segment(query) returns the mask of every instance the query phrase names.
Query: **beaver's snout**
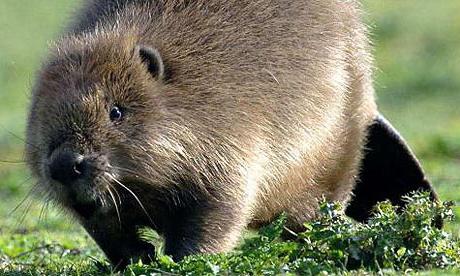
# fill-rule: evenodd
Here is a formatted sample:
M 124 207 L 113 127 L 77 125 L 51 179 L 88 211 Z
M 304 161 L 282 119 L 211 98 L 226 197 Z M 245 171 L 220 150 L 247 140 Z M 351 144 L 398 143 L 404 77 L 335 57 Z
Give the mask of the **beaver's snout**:
M 81 154 L 75 153 L 69 150 L 63 150 L 59 151 L 52 155 L 49 166 L 50 177 L 54 180 L 64 185 L 70 185 L 87 174 L 88 170 L 90 170 L 90 166 L 88 166 L 88 162 Z
M 73 147 L 64 145 L 59 147 L 53 151 L 49 158 L 45 169 L 47 176 L 63 188 L 66 193 L 66 204 L 84 218 L 88 218 L 101 207 L 104 200 L 101 195 L 104 193 L 107 182 L 104 176 L 107 171 L 109 166 L 107 158 L 104 154 L 82 154 L 77 150 L 73 150 Z
M 81 154 L 77 151 L 72 149 L 72 147 L 68 147 L 62 146 L 53 151 L 48 160 L 46 169 L 50 178 L 70 189 L 75 189 L 79 186 L 93 186 L 98 182 L 97 179 L 107 171 L 108 165 L 107 157 L 103 154 L 94 153 L 92 154 Z M 89 185 L 91 183 L 94 185 Z

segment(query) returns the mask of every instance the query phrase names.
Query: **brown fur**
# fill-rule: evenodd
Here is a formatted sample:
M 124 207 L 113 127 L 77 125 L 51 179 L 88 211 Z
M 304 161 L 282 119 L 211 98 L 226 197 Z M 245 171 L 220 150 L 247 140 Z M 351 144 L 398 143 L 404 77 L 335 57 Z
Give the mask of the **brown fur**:
M 371 78 L 371 64 L 365 27 L 361 22 L 358 4 L 353 1 L 325 0 L 294 1 L 230 0 L 165 1 L 112 1 L 89 2 L 66 35 L 52 47 L 50 56 L 39 74 L 33 95 L 27 135 L 29 163 L 42 188 L 75 214 L 113 262 L 126 261 L 129 257 L 145 255 L 151 248 L 136 239 L 136 226 L 151 225 L 166 237 L 166 252 L 178 258 L 191 253 L 228 251 L 235 245 L 244 227 L 264 224 L 282 212 L 288 213 L 290 228 L 299 229 L 302 222 L 315 216 L 318 199 L 323 196 L 330 200 L 348 201 L 357 175 L 366 128 L 376 115 Z M 49 179 L 45 169 L 50 154 L 60 148 L 69 148 L 97 161 L 96 172 L 90 183 L 83 183 L 85 201 L 100 200 L 102 206 L 84 216 L 76 206 L 81 202 L 71 197 L 65 187 Z M 137 52 L 138 46 L 146 46 L 159 50 L 167 72 L 164 79 L 155 79 L 150 75 Z M 128 111 L 125 120 L 114 125 L 107 117 L 112 104 L 122 105 Z M 108 204 L 108 188 L 115 189 L 119 195 L 120 223 L 115 212 L 115 201 Z M 143 206 L 125 189 L 119 185 L 118 180 L 133 191 Z

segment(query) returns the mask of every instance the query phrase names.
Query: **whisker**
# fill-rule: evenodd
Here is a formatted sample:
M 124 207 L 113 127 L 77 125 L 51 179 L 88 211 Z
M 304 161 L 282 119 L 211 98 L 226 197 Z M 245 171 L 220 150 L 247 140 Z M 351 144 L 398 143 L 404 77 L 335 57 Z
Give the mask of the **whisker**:
M 38 148 L 37 146 L 27 142 L 25 139 L 16 134 L 2 126 L 1 126 L 3 129 L 11 135 L 19 140 L 25 144 L 29 145 L 33 147 L 38 150 L 39 150 L 39 146 Z
M 98 198 L 100 201 L 103 207 L 107 207 L 108 206 L 105 196 L 104 196 L 100 194 L 98 194 Z
M 24 222 L 26 217 L 30 210 L 33 204 L 33 200 L 28 197 L 29 200 L 23 212 L 17 222 L 15 226 L 15 227 L 19 227 L 19 226 L 23 225 Z
M 35 193 L 39 186 L 36 183 L 28 192 L 20 202 L 9 212 L 7 216 L 10 216 L 14 214 L 24 203 L 32 194 L 34 191 Z M 30 176 L 24 181 L 20 184 L 18 185 L 21 186 L 26 183 L 33 178 Z
M 120 195 L 118 191 L 110 182 L 110 180 L 109 180 L 104 177 L 102 179 L 107 182 L 108 188 L 113 188 L 113 192 L 112 190 L 113 193 L 114 191 L 117 196 L 118 202 L 121 207 L 121 205 L 122 203 Z M 105 175 L 112 173 L 111 172 L 106 170 L 104 171 Z M 114 168 L 109 164 L 108 167 L 110 168 Z
M 40 224 L 44 221 L 46 220 L 46 214 L 48 210 L 49 205 L 49 201 L 44 201 L 46 202 L 42 204 L 42 206 L 39 217 L 38 222 L 38 224 Z
M 120 207 L 122 203 L 121 198 L 119 193 L 115 187 L 111 186 L 114 190 L 113 190 L 117 196 Z
M 460 176 L 455 176 L 451 175 L 453 176 L 441 176 L 435 177 L 437 176 L 432 177 L 433 180 L 445 181 L 460 180 Z
M 4 160 L 0 160 L 0 163 L 11 164 L 16 164 L 21 165 L 27 163 L 24 161 L 18 161 Z
M 134 192 L 123 184 L 109 173 L 104 173 L 116 183 L 118 184 L 125 189 L 133 196 L 144 212 L 152 224 L 155 225 L 152 219 L 146 210 L 144 206 Z
M 121 218 L 119 210 L 118 205 L 116 202 L 114 195 L 109 185 L 107 188 L 107 190 L 110 195 L 112 200 L 115 207 L 118 218 L 120 229 L 121 227 Z
M 130 174 L 136 178 L 141 179 L 145 179 L 138 174 L 138 173 L 133 170 L 126 168 L 115 166 L 109 165 L 109 167 L 117 170 L 125 172 L 129 174 Z

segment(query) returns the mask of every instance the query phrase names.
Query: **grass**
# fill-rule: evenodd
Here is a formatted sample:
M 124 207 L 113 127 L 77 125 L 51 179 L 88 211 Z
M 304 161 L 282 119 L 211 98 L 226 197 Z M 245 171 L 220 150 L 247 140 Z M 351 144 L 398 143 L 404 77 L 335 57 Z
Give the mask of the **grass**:
M 441 5 L 436 1 L 425 0 L 389 1 L 365 0 L 364 5 L 367 12 L 366 18 L 373 27 L 372 36 L 375 46 L 376 70 L 376 87 L 380 109 L 408 141 L 419 157 L 442 199 L 460 203 L 460 110 L 457 105 L 460 101 L 460 31 L 460 3 L 455 0 L 444 0 Z M 40 202 L 29 198 L 14 213 L 10 213 L 26 195 L 33 182 L 23 164 L 4 161 L 22 161 L 24 129 L 27 112 L 28 97 L 35 71 L 46 52 L 48 42 L 57 36 L 63 23 L 80 1 L 51 1 L 1 0 L 0 5 L 0 120 L 0 268 L 15 263 L 2 273 L 18 275 L 36 270 L 48 274 L 68 274 L 107 273 L 111 272 L 104 264 L 103 255 L 82 230 L 56 208 L 49 207 L 44 213 Z M 457 218 L 446 225 L 446 230 L 456 236 L 460 236 L 460 207 L 452 207 Z M 448 271 L 430 268 L 424 274 L 429 275 L 455 273 Z
M 169 257 L 160 255 L 151 265 L 134 264 L 127 268 L 126 273 L 136 275 L 153 272 L 196 275 L 237 274 L 274 275 L 282 273 L 304 275 L 331 273 L 363 272 L 403 271 L 415 271 L 433 268 L 442 268 L 458 272 L 460 267 L 460 241 L 443 231 L 433 226 L 433 222 L 436 217 L 451 219 L 450 203 L 440 204 L 433 204 L 427 195 L 416 194 L 406 199 L 408 204 L 403 210 L 397 209 L 387 202 L 379 204 L 372 219 L 366 224 L 356 223 L 344 216 L 340 205 L 323 202 L 320 209 L 320 218 L 305 224 L 306 230 L 291 240 L 279 239 L 285 229 L 284 225 L 285 217 L 283 216 L 269 226 L 260 230 L 257 236 L 245 239 L 242 245 L 232 252 L 224 254 L 190 256 L 178 263 L 173 263 Z

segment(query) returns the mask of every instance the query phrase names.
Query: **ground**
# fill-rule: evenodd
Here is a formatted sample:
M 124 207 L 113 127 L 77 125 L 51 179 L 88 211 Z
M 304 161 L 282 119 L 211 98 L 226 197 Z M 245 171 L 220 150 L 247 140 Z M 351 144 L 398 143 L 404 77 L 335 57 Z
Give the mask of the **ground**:
M 376 69 L 376 88 L 380 110 L 402 134 L 420 159 L 442 200 L 451 200 L 460 204 L 460 107 L 460 47 L 460 3 L 456 0 L 431 1 L 427 0 L 388 1 L 378 0 L 365 0 L 364 5 L 366 22 L 372 27 L 371 36 L 375 49 Z M 87 269 L 94 270 L 94 259 L 103 260 L 103 255 L 91 240 L 73 220 L 52 206 L 44 207 L 43 203 L 27 195 L 33 183 L 23 162 L 24 132 L 28 101 L 35 72 L 47 51 L 47 44 L 58 35 L 65 21 L 81 1 L 55 1 L 1 0 L 0 6 L 0 214 L 0 268 L 20 255 L 29 261 L 15 266 L 17 270 L 45 264 L 45 271 L 53 272 L 68 266 L 69 271 L 84 273 Z M 460 237 L 460 207 L 453 207 L 458 218 L 446 226 L 446 230 Z M 63 256 L 63 262 L 60 258 L 43 261 L 48 255 L 51 251 L 53 256 Z M 432 271 L 427 274 L 443 273 L 440 271 Z

